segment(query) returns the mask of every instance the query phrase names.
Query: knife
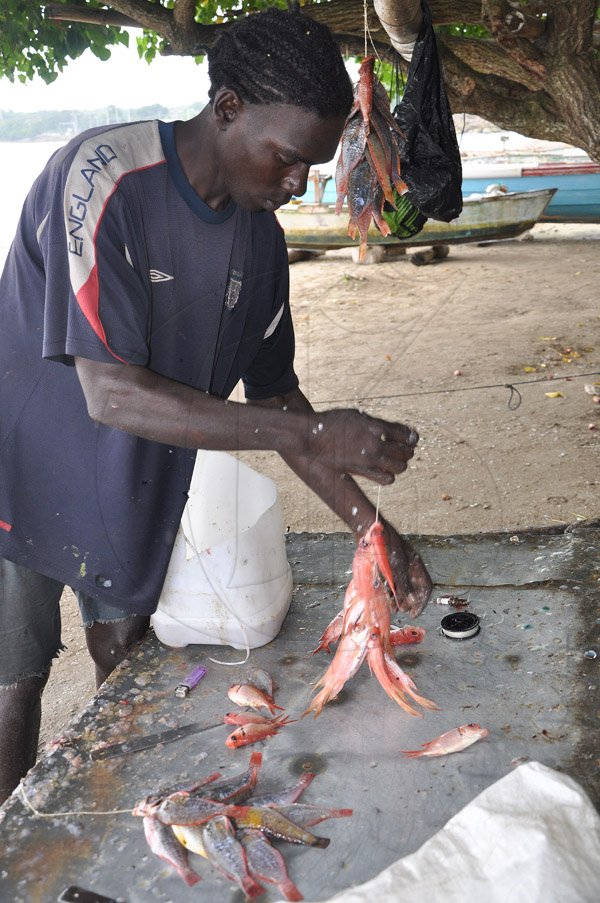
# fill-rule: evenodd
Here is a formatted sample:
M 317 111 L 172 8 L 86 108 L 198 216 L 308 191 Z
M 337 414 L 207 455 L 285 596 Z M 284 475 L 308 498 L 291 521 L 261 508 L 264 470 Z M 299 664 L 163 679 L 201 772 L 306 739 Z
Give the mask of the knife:
M 91 760 L 103 760 L 138 751 L 152 748 L 158 745 L 172 742 L 188 736 L 223 726 L 224 722 L 221 721 L 217 723 L 208 724 L 200 722 L 196 722 L 176 728 L 167 730 L 161 732 L 132 739 L 128 741 L 113 744 L 91 750 L 90 755 Z

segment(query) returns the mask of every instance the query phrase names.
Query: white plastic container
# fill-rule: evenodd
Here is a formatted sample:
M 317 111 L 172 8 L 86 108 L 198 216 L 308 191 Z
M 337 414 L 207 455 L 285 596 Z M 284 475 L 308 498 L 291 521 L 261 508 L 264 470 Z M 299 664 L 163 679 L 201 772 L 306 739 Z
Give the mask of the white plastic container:
M 165 645 L 180 647 L 190 644 L 208 644 L 229 645 L 237 649 L 255 648 L 271 641 L 278 633 L 289 608 L 292 595 L 292 574 L 286 556 L 283 524 L 276 487 L 273 481 L 224 452 L 198 451 L 188 499 L 177 536 L 157 610 L 150 620 L 156 634 Z

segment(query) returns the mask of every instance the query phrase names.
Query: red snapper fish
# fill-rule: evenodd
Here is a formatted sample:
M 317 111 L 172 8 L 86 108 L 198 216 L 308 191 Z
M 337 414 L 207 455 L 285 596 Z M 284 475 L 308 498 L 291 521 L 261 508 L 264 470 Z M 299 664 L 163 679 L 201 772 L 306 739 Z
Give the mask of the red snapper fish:
M 271 720 L 267 719 L 261 723 L 249 722 L 238 726 L 226 739 L 225 744 L 228 748 L 235 749 L 266 739 L 277 734 L 278 730 L 287 724 L 292 723 L 296 719 L 291 719 L 283 715 L 281 715 Z
M 365 660 L 387 694 L 410 715 L 421 716 L 409 702 L 407 696 L 424 708 L 437 709 L 436 704 L 418 694 L 414 681 L 400 668 L 393 654 L 390 598 L 384 584 L 384 578 L 396 603 L 397 599 L 391 566 L 387 554 L 383 524 L 377 520 L 359 541 L 352 565 L 352 578 L 346 590 L 342 613 L 334 618 L 323 635 L 318 648 L 328 648 L 331 641 L 339 640 L 336 651 L 328 669 L 315 685 L 315 689 L 321 688 L 304 713 L 314 712 L 317 717 L 327 702 L 337 696 L 347 681 L 355 675 Z M 422 637 L 420 630 L 403 628 L 399 640 L 418 642 Z
M 401 750 L 405 757 L 409 758 L 441 756 L 460 751 L 489 735 L 489 730 L 476 723 L 470 723 L 455 728 L 422 745 L 422 750 Z

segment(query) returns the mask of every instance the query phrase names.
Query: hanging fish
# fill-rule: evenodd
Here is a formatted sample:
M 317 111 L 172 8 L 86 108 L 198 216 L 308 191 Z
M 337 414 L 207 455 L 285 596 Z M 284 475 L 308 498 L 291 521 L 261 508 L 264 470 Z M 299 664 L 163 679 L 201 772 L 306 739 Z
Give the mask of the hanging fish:
M 359 259 L 363 260 L 366 252 L 368 230 L 372 219 L 383 236 L 391 233 L 390 226 L 383 215 L 385 202 L 394 210 L 400 196 L 408 189 L 400 175 L 400 161 L 399 148 L 395 134 L 399 135 L 399 129 L 389 110 L 389 97 L 374 73 L 374 56 L 366 56 L 359 67 L 359 79 L 355 89 L 355 99 L 343 131 L 335 176 L 337 197 L 336 202 L 336 213 L 340 213 L 346 196 L 350 216 L 348 233 L 353 239 L 359 233 L 361 241 Z
M 347 681 L 355 675 L 365 660 L 386 693 L 409 714 L 420 717 L 420 713 L 409 703 L 408 697 L 426 709 L 436 709 L 437 705 L 419 694 L 413 681 L 400 667 L 393 655 L 391 607 L 396 604 L 396 594 L 391 567 L 386 550 L 384 529 L 381 521 L 375 521 L 360 540 L 353 559 L 351 580 L 346 590 L 341 618 L 336 616 L 323 634 L 319 648 L 329 648 L 329 643 L 339 638 L 337 649 L 326 672 L 314 685 L 314 689 L 319 690 L 302 716 L 312 711 L 317 718 L 325 704 L 338 695 Z M 403 628 L 401 638 L 418 642 L 423 636 L 418 628 Z M 392 594 L 393 602 L 389 597 L 386 584 Z

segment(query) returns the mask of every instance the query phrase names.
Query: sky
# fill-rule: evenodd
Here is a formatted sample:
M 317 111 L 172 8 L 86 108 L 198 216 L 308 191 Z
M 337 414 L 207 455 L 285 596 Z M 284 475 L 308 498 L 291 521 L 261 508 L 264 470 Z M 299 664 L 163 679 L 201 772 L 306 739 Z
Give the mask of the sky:
M 22 85 L 12 83 L 6 78 L 0 78 L 0 109 L 17 112 L 70 109 L 97 109 L 113 105 L 123 108 L 135 108 L 155 103 L 178 107 L 206 101 L 208 88 L 206 65 L 197 66 L 191 57 L 160 57 L 149 64 L 138 58 L 134 32 L 130 34 L 130 48 L 119 45 L 113 46 L 111 59 L 103 63 L 88 50 L 76 60 L 70 62 L 52 84 L 46 85 L 40 78 Z

